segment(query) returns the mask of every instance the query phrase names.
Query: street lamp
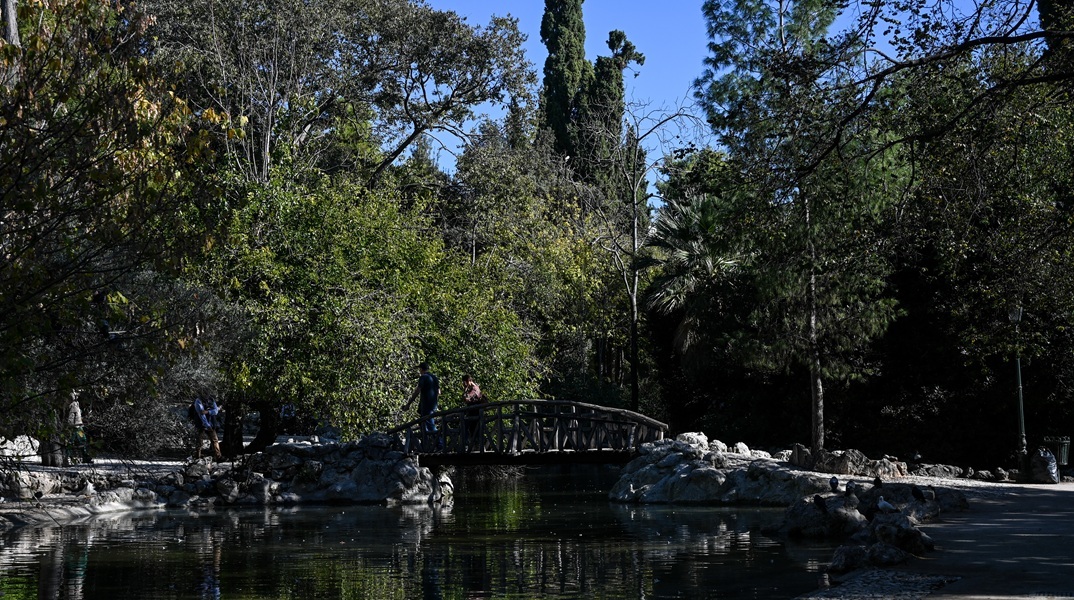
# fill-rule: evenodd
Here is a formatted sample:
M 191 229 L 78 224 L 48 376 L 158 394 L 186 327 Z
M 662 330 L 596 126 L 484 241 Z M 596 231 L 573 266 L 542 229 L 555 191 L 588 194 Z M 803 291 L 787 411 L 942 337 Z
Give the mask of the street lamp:
M 1027 455 L 1027 443 L 1025 431 L 1024 420 L 1023 397 L 1020 359 L 1019 334 L 1018 336 L 1019 325 L 1022 315 L 1022 308 L 1019 304 L 1010 308 L 1008 315 L 1011 322 L 1015 325 L 1016 341 L 1016 364 L 1018 403 L 1019 425 L 1019 454 L 1022 458 Z

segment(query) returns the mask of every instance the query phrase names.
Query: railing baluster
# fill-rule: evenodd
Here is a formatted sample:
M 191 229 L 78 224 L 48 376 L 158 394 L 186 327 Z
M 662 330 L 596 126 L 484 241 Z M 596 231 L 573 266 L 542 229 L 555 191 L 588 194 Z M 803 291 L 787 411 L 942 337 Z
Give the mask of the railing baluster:
M 668 426 L 641 415 L 626 410 L 562 401 L 531 400 L 514 402 L 498 402 L 478 407 L 461 407 L 424 416 L 388 432 L 402 435 L 404 452 L 408 454 L 485 454 L 518 456 L 524 454 L 607 452 L 634 452 L 643 444 L 663 439 Z M 430 421 L 440 425 L 435 432 L 425 430 Z

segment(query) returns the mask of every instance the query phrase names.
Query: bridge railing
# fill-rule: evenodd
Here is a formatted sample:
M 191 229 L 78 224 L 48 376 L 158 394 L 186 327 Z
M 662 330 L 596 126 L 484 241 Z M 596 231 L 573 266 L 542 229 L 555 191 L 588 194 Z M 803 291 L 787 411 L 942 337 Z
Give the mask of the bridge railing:
M 517 455 L 526 453 L 634 451 L 644 443 L 663 439 L 668 427 L 660 422 L 632 411 L 567 401 L 527 400 L 490 403 L 447 410 L 413 420 L 389 431 L 403 434 L 406 453 L 415 454 L 486 454 Z M 428 426 L 430 419 L 437 425 L 433 432 Z

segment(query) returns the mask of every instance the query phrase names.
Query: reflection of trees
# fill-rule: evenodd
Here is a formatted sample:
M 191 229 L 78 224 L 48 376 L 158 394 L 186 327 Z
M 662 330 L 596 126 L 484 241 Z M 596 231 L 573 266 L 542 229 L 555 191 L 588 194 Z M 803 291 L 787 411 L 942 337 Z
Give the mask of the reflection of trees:
M 154 513 L 102 520 L 85 525 L 14 532 L 0 551 L 0 591 L 13 597 L 31 597 L 40 589 L 42 597 L 82 598 L 82 589 L 92 589 L 97 596 L 135 597 L 166 589 L 180 597 L 230 597 L 241 592 L 250 597 L 479 598 L 505 596 L 687 596 L 711 589 L 728 596 L 745 595 L 775 569 L 799 570 L 810 587 L 816 581 L 803 564 L 809 552 L 791 559 L 779 544 L 756 533 L 763 522 L 775 522 L 779 512 L 612 506 L 606 503 L 539 498 L 523 487 L 503 486 L 508 490 L 446 508 L 327 507 L 322 509 L 274 510 L 257 509 L 199 513 Z
M 0 597 L 33 597 L 35 591 L 38 598 L 80 600 L 85 596 L 83 592 L 89 554 L 94 538 L 94 530 L 84 527 L 48 528 L 27 530 L 23 535 L 8 536 L 0 546 Z M 8 580 L 13 579 L 14 585 Z
M 612 505 L 611 510 L 627 530 L 642 539 L 662 540 L 668 542 L 659 550 L 672 553 L 693 550 L 716 554 L 729 554 L 735 552 L 748 552 L 757 547 L 779 546 L 779 542 L 754 532 L 764 523 L 771 519 L 771 511 L 691 507 Z

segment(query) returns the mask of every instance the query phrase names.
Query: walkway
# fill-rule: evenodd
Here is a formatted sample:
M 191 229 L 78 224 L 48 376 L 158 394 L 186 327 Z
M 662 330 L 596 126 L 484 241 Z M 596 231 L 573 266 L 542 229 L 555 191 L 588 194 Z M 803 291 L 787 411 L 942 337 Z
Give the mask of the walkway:
M 1056 485 L 1010 485 L 969 493 L 970 511 L 942 515 L 940 519 L 923 525 L 922 529 L 936 541 L 937 551 L 910 564 L 910 571 L 959 576 L 960 580 L 950 583 L 928 597 L 932 599 L 959 599 L 1074 598 L 1074 482 Z
M 801 596 L 812 599 L 873 600 L 885 599 L 912 600 L 1028 600 L 1057 599 L 1074 600 L 1074 483 L 1051 485 L 1031 485 L 984 483 L 961 479 L 906 478 L 922 485 L 930 483 L 963 491 L 969 500 L 969 511 L 942 514 L 939 519 L 925 523 L 920 526 L 936 543 L 936 550 L 903 566 L 890 569 L 874 569 L 850 575 L 838 585 Z

